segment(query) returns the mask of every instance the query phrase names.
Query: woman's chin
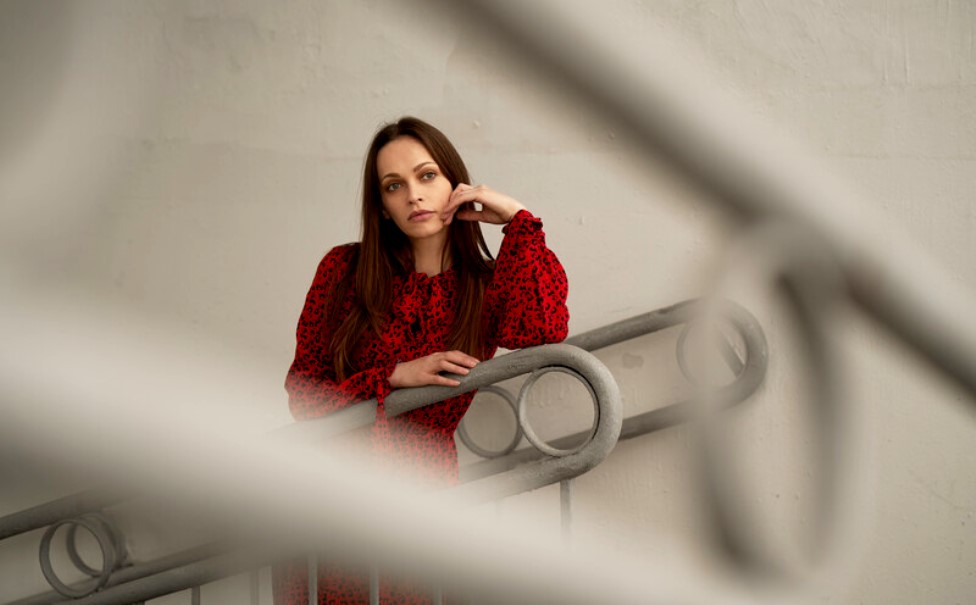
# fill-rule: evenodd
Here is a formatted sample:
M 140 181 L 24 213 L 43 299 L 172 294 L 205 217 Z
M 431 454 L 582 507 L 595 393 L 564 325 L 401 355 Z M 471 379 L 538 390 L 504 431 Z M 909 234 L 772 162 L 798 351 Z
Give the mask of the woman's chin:
M 411 225 L 404 231 L 408 238 L 412 240 L 423 240 L 438 237 L 447 233 L 447 225 L 438 219 L 434 219 L 438 222 L 433 225 L 431 220 L 423 224 Z

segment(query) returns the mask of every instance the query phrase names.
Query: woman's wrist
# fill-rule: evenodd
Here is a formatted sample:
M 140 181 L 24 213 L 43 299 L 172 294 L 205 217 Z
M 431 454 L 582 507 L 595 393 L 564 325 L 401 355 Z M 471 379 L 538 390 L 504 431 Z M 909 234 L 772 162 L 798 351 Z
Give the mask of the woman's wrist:
M 387 379 L 392 388 L 396 389 L 402 386 L 401 374 L 402 370 L 401 369 L 402 363 L 398 362 L 393 365 L 392 370 L 389 375 Z
M 509 216 L 505 222 L 507 224 L 512 222 L 518 214 L 524 211 L 528 212 L 527 208 L 519 204 Z

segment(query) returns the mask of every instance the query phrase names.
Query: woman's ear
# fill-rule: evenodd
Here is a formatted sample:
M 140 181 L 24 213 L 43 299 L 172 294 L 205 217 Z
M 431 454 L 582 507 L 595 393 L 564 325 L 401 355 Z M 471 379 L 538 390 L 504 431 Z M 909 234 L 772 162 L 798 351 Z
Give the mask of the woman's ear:
M 390 215 L 388 213 L 384 208 L 381 212 L 382 218 L 388 220 L 390 219 Z

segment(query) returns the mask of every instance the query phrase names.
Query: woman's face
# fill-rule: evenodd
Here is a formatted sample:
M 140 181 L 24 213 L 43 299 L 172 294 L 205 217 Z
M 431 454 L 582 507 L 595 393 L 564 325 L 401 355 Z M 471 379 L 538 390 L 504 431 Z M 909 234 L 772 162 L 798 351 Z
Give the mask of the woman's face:
M 411 241 L 433 237 L 446 237 L 446 228 L 440 214 L 448 203 L 453 188 L 450 182 L 433 159 L 426 147 L 417 140 L 408 136 L 401 136 L 388 143 L 378 151 L 376 163 L 383 206 L 386 214 Z

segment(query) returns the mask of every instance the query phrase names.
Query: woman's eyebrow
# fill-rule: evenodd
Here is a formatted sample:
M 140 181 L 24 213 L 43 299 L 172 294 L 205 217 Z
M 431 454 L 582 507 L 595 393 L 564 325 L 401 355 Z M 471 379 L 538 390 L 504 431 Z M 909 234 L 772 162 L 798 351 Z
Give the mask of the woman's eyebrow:
M 426 165 L 431 165 L 437 168 L 437 164 L 433 161 L 427 160 L 420 163 L 413 168 L 415 172 Z M 401 176 L 396 172 L 392 172 L 384 175 L 380 178 L 380 181 L 390 177 L 397 177 Z

